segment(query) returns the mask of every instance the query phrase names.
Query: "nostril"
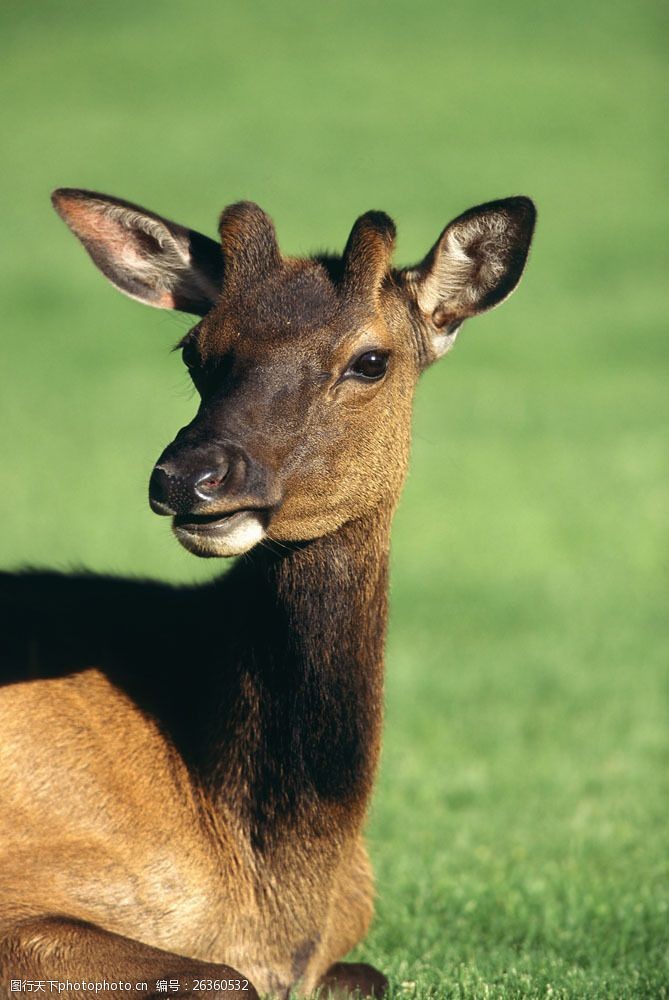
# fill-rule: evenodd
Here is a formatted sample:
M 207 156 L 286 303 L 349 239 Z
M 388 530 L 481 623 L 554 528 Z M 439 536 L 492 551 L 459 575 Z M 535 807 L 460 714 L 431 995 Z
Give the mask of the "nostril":
M 208 491 L 217 489 L 222 483 L 225 477 L 218 475 L 212 475 L 198 480 L 197 485 L 199 489 L 204 489 Z
M 195 492 L 207 499 L 218 490 L 224 483 L 228 475 L 230 466 L 228 461 L 224 461 L 214 470 L 210 470 L 201 474 L 195 481 Z

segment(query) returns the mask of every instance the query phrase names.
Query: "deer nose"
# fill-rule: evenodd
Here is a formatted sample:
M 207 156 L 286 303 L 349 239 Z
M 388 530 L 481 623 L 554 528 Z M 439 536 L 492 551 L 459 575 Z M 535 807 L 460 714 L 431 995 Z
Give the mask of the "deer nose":
M 210 463 L 208 468 L 183 471 L 171 461 L 162 461 L 154 467 L 149 484 L 149 500 L 151 508 L 155 513 L 173 516 L 192 513 L 198 510 L 206 511 L 206 506 L 220 497 L 224 491 L 231 472 L 231 460 L 222 456 L 216 463 Z

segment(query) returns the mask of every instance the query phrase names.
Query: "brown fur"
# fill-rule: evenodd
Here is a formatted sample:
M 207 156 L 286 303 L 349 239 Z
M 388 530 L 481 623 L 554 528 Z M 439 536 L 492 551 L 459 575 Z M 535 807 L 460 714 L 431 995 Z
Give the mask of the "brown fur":
M 178 287 L 203 290 L 218 272 L 220 293 L 206 306 L 192 293 L 189 308 L 204 317 L 183 341 L 202 406 L 160 458 L 150 485 L 153 509 L 175 515 L 175 533 L 188 548 L 207 556 L 250 546 L 232 525 L 240 514 L 265 536 L 219 583 L 193 589 L 110 580 L 34 574 L 0 579 L 8 620 L 3 632 L 7 682 L 0 698 L 0 991 L 11 978 L 147 982 L 126 996 L 150 995 L 157 979 L 179 979 L 181 996 L 192 996 L 194 979 L 249 979 L 249 989 L 219 991 L 221 997 L 308 994 L 319 986 L 337 996 L 383 994 L 386 977 L 370 967 L 339 962 L 364 935 L 372 915 L 372 877 L 361 835 L 380 750 L 389 527 L 407 467 L 413 391 L 420 371 L 439 350 L 436 311 L 455 307 L 434 297 L 450 283 L 435 249 L 420 267 L 401 273 L 390 266 L 395 226 L 379 212 L 358 219 L 342 258 L 283 259 L 269 217 L 251 202 L 228 208 L 221 218 L 222 267 L 198 233 L 189 236 L 191 274 L 179 270 Z M 101 267 L 121 290 L 156 305 L 157 288 L 176 288 L 173 253 L 148 246 L 137 233 L 161 233 L 183 251 L 186 230 L 125 202 L 71 190 L 55 194 L 55 205 Z M 493 275 L 501 298 L 518 281 L 534 218 L 526 199 L 511 199 L 469 212 L 479 231 L 500 232 L 472 271 Z M 357 359 L 370 353 L 388 357 L 387 372 L 371 379 L 359 375 Z M 146 291 L 126 272 L 139 245 L 143 257 L 139 268 Z M 481 293 L 482 309 L 496 303 L 490 278 Z M 59 995 L 74 999 L 88 994 L 73 987 Z M 461 259 L 455 285 L 462 296 Z

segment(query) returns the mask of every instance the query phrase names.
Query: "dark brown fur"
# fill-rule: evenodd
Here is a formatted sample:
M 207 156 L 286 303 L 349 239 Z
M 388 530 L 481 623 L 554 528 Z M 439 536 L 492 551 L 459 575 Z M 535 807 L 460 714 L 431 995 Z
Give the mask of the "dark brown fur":
M 194 979 L 249 979 L 249 989 L 218 991 L 224 997 L 323 990 L 338 995 L 382 995 L 386 977 L 370 967 L 339 962 L 365 933 L 372 915 L 373 883 L 361 835 L 380 749 L 389 534 L 392 515 L 406 471 L 413 390 L 421 369 L 453 343 L 453 322 L 498 302 L 518 282 L 531 236 L 533 210 L 525 198 L 483 206 L 458 221 L 456 251 L 445 234 L 420 267 L 401 273 L 390 266 L 395 226 L 381 213 L 368 213 L 355 224 L 342 258 L 284 259 L 270 218 L 247 202 L 227 209 L 221 219 L 222 254 L 211 241 L 127 203 L 84 192 L 61 191 L 54 204 L 105 273 L 122 290 L 149 303 L 189 309 L 203 317 L 183 342 L 201 401 L 197 416 L 163 453 L 151 481 L 153 509 L 174 515 L 175 534 L 191 550 L 208 556 L 250 550 L 220 582 L 195 589 L 99 578 L 33 574 L 0 576 L 0 595 L 8 616 L 1 632 L 6 685 L 0 697 L 0 991 L 11 978 L 147 982 L 117 996 L 149 996 L 158 979 L 179 979 L 181 996 L 192 996 Z M 356 358 L 370 352 L 387 356 L 387 371 L 376 379 L 359 375 Z M 235 516 L 265 536 L 261 546 L 234 532 Z M 446 303 L 434 293 L 450 283 L 458 293 Z M 74 999 L 88 994 L 73 987 L 59 995 Z M 202 299 L 217 279 L 220 294 Z

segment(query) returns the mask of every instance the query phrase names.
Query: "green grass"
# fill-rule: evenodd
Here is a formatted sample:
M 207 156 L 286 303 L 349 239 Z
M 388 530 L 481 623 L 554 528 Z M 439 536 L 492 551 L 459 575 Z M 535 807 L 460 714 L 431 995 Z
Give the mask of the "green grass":
M 221 206 L 249 196 L 273 213 L 286 252 L 342 247 L 356 213 L 379 206 L 398 219 L 402 263 L 421 257 L 447 220 L 474 202 L 524 192 L 538 201 L 540 221 L 531 264 L 518 294 L 496 314 L 469 323 L 454 354 L 427 374 L 418 394 L 412 469 L 395 527 L 385 754 L 369 832 L 380 892 L 376 923 L 358 954 L 391 974 L 396 997 L 619 998 L 669 996 L 667 507 L 669 500 L 666 259 L 660 253 L 668 231 L 665 27 L 660 3 L 592 0 L 565 4 L 399 2 L 155 3 L 12 2 L 3 8 L 3 241 L 3 388 L 0 397 L 2 561 L 189 580 L 206 578 L 220 567 L 188 557 L 146 507 L 146 483 L 152 462 L 195 407 L 186 376 L 168 349 L 190 321 L 144 309 L 109 290 L 48 207 L 48 192 L 57 185 L 80 185 L 118 194 L 211 233 Z

